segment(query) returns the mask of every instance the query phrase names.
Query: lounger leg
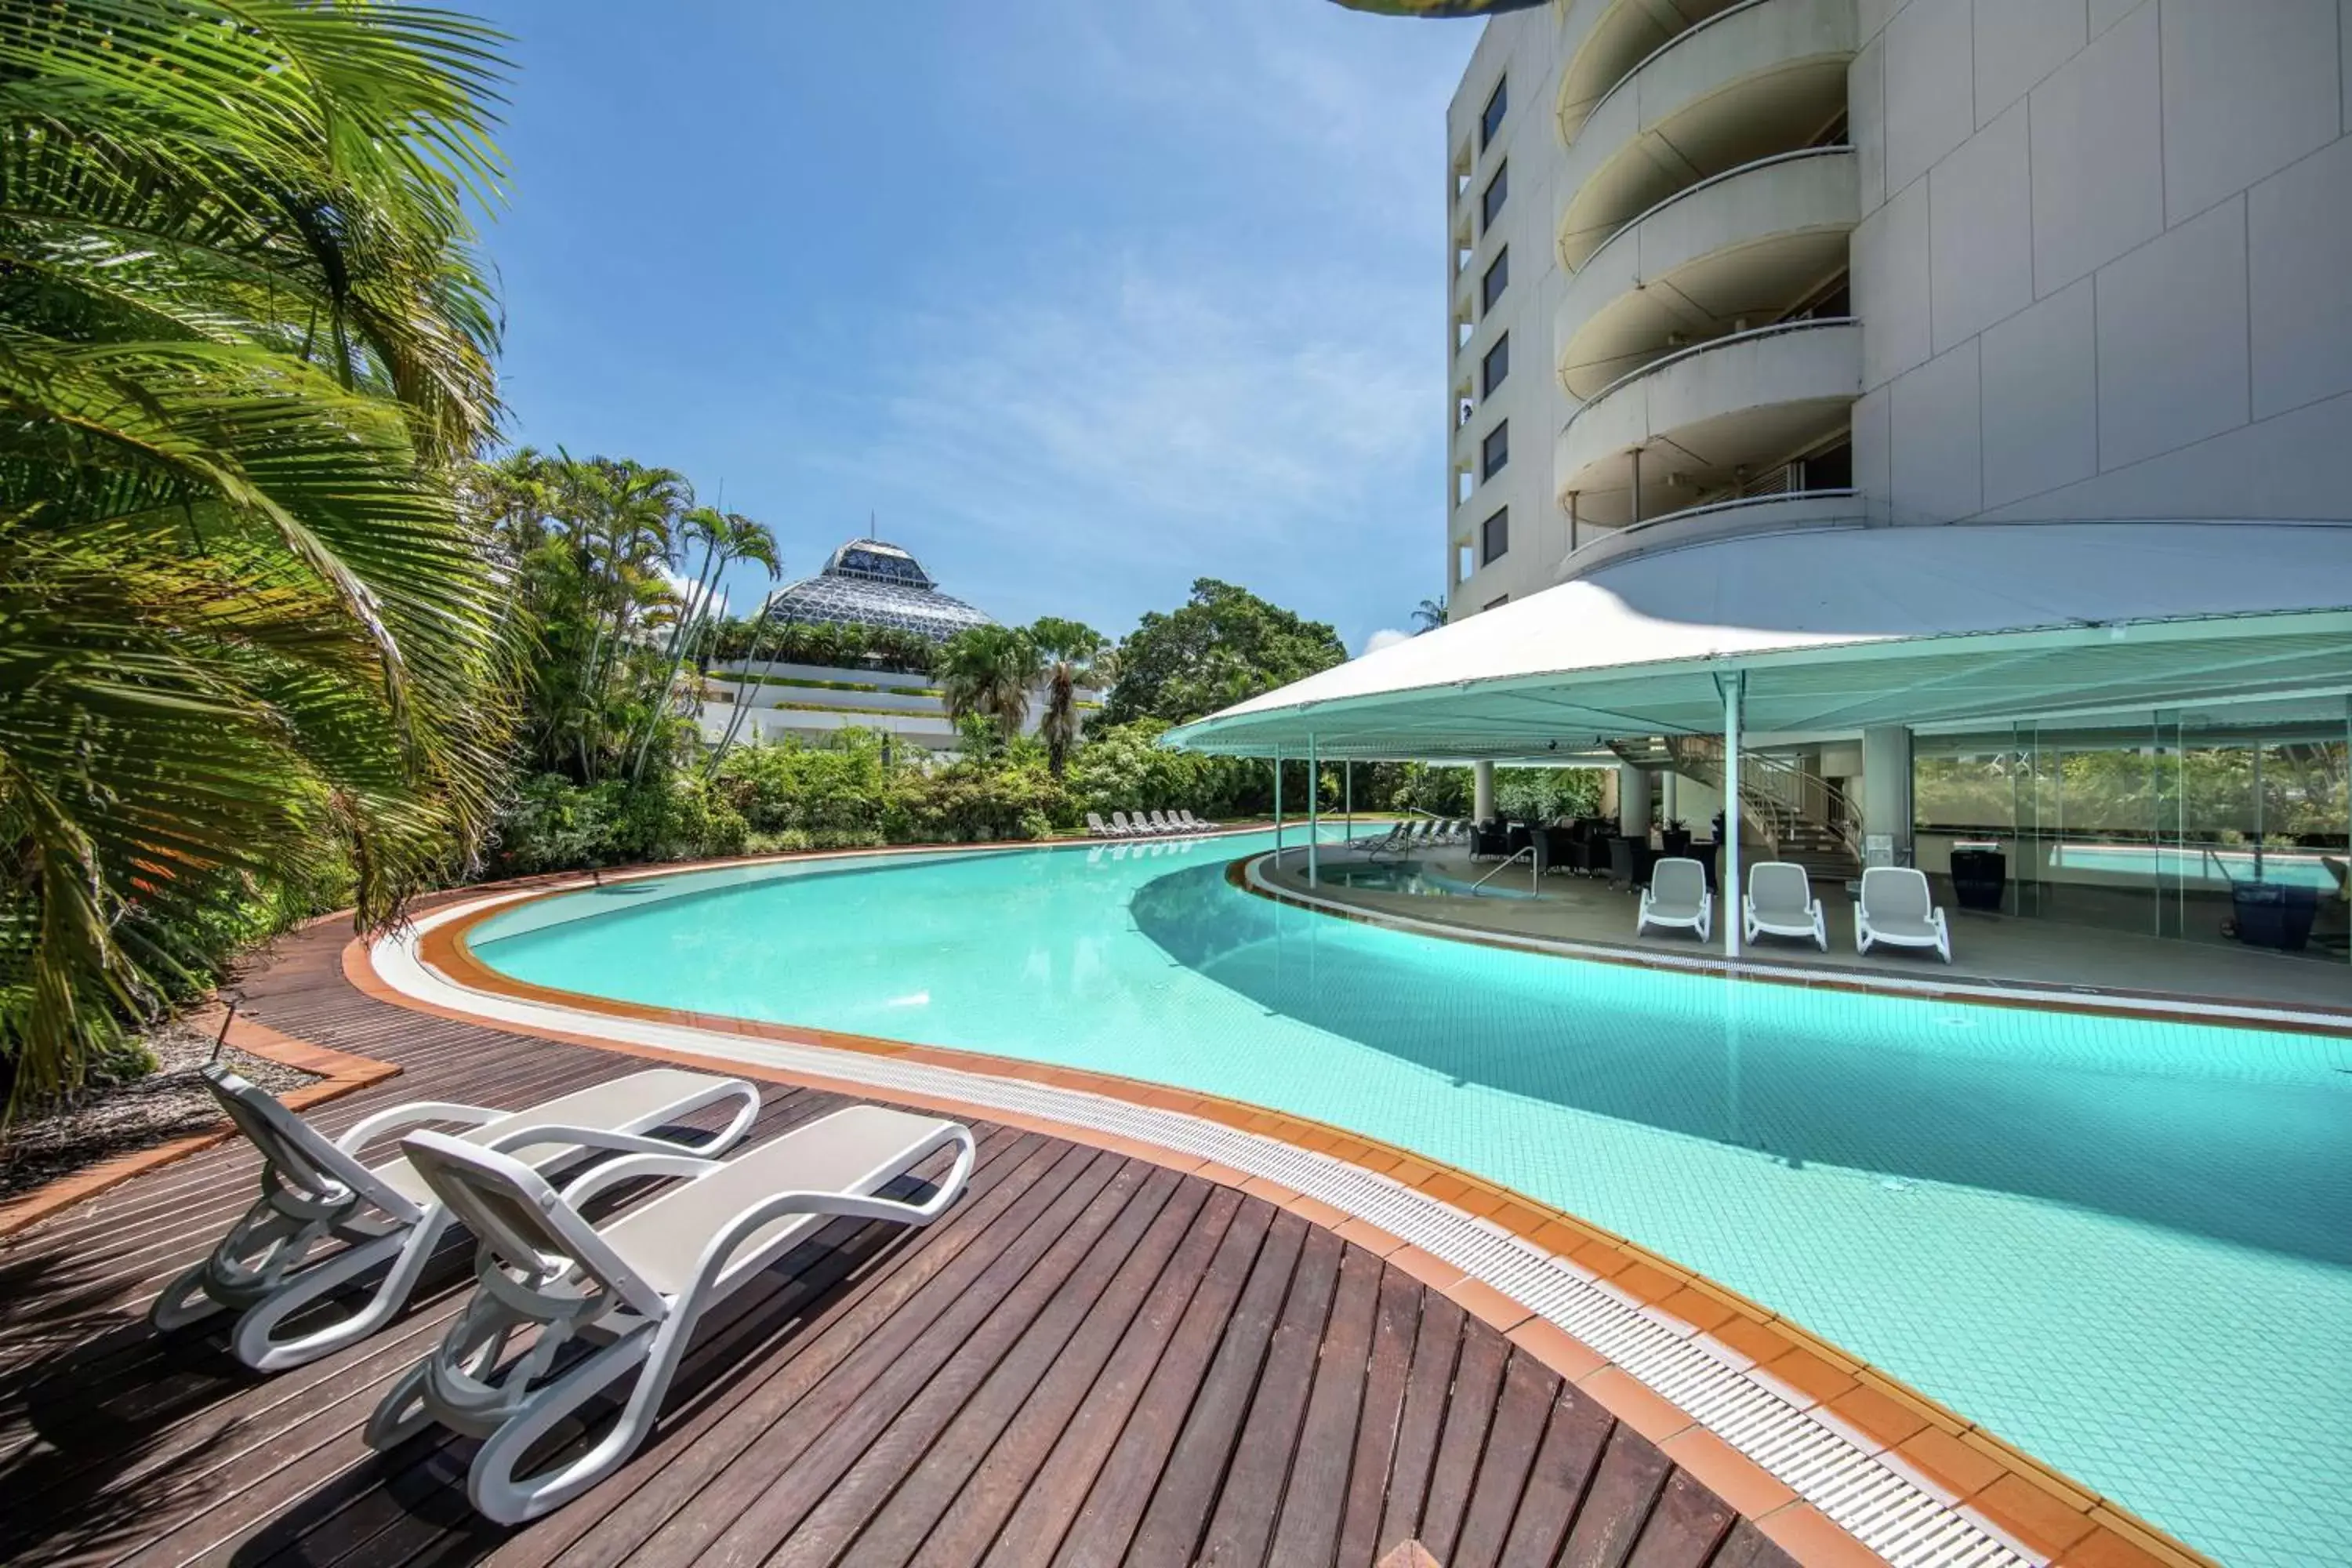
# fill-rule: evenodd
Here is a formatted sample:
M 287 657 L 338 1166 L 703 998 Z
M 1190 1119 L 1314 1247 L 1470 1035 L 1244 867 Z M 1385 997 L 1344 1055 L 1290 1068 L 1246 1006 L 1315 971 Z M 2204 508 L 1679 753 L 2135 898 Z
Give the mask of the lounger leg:
M 314 1206 L 289 1199 L 265 1177 L 265 1196 L 241 1217 L 205 1260 L 173 1280 L 150 1307 L 149 1321 L 160 1331 L 171 1332 L 224 1309 L 242 1309 L 268 1297 L 320 1240 L 338 1231 L 355 1202 Z M 299 1205 L 291 1215 L 279 1205 L 290 1202 Z
M 231 1347 L 239 1361 L 257 1371 L 275 1372 L 300 1366 L 371 1335 L 396 1314 L 407 1300 L 447 1224 L 446 1211 L 436 1207 L 422 1223 L 395 1234 L 354 1243 L 343 1253 L 303 1272 L 246 1312 L 232 1332 Z M 333 1322 L 293 1340 L 274 1341 L 271 1334 L 284 1321 L 383 1265 L 389 1257 L 392 1265 L 364 1306 Z
M 483 1516 L 501 1524 L 519 1524 L 551 1511 L 596 1483 L 628 1458 L 650 1429 L 680 1357 L 689 1325 L 682 1315 L 673 1315 L 655 1330 L 640 1330 L 604 1348 L 526 1401 L 525 1406 L 486 1438 L 469 1467 L 468 1497 Z M 513 1468 L 540 1439 L 589 1399 L 643 1362 L 629 1398 L 612 1427 L 589 1449 L 566 1464 L 528 1478 L 517 1478 Z

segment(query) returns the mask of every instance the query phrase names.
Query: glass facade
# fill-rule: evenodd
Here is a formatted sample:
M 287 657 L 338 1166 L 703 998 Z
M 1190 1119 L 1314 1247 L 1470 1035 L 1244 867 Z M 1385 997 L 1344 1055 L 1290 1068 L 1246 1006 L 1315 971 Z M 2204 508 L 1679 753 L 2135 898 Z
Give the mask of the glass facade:
M 2209 942 L 2238 942 L 2344 961 L 2352 950 L 2352 784 L 2347 784 L 2347 752 L 2352 752 L 2352 703 L 2330 697 L 2297 701 L 2158 710 L 2123 717 L 2017 724 L 2001 731 L 1914 737 L 1913 809 L 1917 862 L 1932 873 L 1982 876 L 1997 868 L 2003 912 Z
M 790 584 L 771 601 L 770 616 L 791 623 L 876 626 L 912 631 L 940 642 L 968 627 L 991 624 L 991 617 L 969 605 L 937 591 L 930 577 L 910 553 L 895 545 L 870 539 L 853 540 L 837 548 L 819 574 Z

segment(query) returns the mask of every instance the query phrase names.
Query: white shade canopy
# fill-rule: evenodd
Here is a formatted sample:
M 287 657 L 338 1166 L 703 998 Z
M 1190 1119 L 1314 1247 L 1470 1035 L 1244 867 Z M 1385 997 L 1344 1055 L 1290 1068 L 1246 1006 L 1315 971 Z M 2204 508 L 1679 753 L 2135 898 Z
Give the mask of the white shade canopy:
M 1958 723 L 2352 689 L 2352 523 L 2071 522 L 1830 528 L 1725 538 L 1618 559 L 1561 585 L 1368 655 L 1171 731 L 1164 743 L 1223 755 L 1303 752 L 1310 736 L 1326 757 L 1538 760 L 1596 752 L 1612 738 L 1719 731 L 1725 711 L 1718 677 L 1745 670 L 1747 723 L 1759 731 L 1848 731 L 1876 723 Z

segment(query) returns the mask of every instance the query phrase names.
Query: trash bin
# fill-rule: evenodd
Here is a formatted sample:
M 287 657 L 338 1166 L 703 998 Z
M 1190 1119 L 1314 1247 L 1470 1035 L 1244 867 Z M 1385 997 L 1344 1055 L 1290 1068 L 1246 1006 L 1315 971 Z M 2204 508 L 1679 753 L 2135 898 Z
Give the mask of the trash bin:
M 2299 952 L 2305 947 L 2317 912 L 2317 889 L 2312 887 L 2266 882 L 2247 882 L 2232 885 L 2232 899 L 2236 937 L 2246 944 L 2288 952 Z
M 2006 855 L 2000 850 L 1990 847 L 1955 848 L 1950 853 L 1950 872 L 1957 904 L 1966 910 L 1998 911 L 2002 906 L 2006 883 Z

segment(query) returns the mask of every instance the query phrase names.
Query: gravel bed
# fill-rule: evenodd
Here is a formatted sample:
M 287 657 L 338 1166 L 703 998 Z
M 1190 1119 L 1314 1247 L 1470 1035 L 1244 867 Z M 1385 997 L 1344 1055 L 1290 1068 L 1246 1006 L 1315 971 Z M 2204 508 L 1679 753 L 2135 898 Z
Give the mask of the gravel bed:
M 10 1197 L 103 1161 L 226 1122 L 196 1070 L 215 1055 L 213 1035 L 175 1022 L 151 1032 L 145 1042 L 159 1062 L 158 1070 L 138 1081 L 95 1089 L 69 1108 L 0 1129 L 0 1199 Z M 219 1052 L 243 1077 L 271 1092 L 281 1094 L 314 1081 L 318 1076 L 259 1058 L 231 1047 Z

